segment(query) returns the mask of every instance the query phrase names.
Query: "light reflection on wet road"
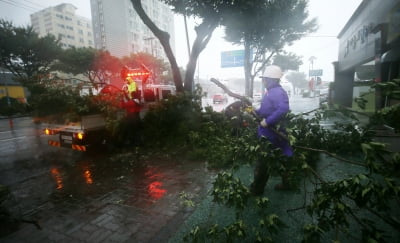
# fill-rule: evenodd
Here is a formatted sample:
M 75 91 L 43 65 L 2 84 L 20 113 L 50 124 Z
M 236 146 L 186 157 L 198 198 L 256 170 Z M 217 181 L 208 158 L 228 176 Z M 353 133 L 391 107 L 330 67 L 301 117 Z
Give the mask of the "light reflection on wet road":
M 134 183 L 128 186 L 143 194 L 143 190 L 147 195 L 144 201 L 157 200 L 165 196 L 169 191 L 164 182 L 166 176 L 163 170 L 168 169 L 155 166 L 149 167 L 141 162 L 129 163 L 121 163 L 110 162 L 108 155 L 94 154 L 85 154 L 67 149 L 48 146 L 45 136 L 41 135 L 41 126 L 33 124 L 31 118 L 19 118 L 14 120 L 14 126 L 11 130 L 7 119 L 0 120 L 0 183 L 14 187 L 25 186 L 25 190 L 21 188 L 21 198 L 27 199 L 44 198 L 48 195 L 57 194 L 77 198 L 84 198 L 91 195 L 99 195 L 113 190 L 123 182 Z M 290 102 L 292 111 L 296 113 L 311 110 L 318 106 L 318 98 L 311 98 L 291 97 Z M 215 110 L 222 110 L 235 99 L 229 98 L 229 102 L 225 104 L 219 104 L 213 105 Z M 39 193 L 28 196 L 27 188 L 33 189 L 37 185 Z M 131 197 L 130 203 L 134 203 L 136 196 Z M 43 184 L 52 186 L 42 187 Z M 20 194 L 16 190 L 16 197 Z M 203 105 L 207 105 L 208 99 Z M 26 186 L 30 182 L 30 186 Z
M 12 189 L 14 204 L 14 212 L 45 220 L 43 215 L 55 213 L 66 215 L 73 209 L 80 208 L 87 210 L 79 217 L 83 217 L 89 212 L 97 212 L 108 205 L 119 205 L 134 209 L 151 210 L 151 215 L 157 219 L 145 219 L 145 222 L 164 221 L 174 216 L 180 208 L 179 194 L 184 191 L 197 194 L 207 189 L 204 185 L 208 183 L 205 175 L 203 166 L 192 162 L 182 161 L 171 161 L 167 158 L 162 157 L 152 161 L 132 156 L 134 150 L 129 151 L 126 158 L 115 159 L 115 155 L 109 154 L 87 154 L 63 148 L 48 147 L 45 136 L 41 136 L 41 127 L 33 124 L 30 118 L 19 118 L 14 120 L 14 128 L 10 129 L 7 120 L 0 120 L 0 183 L 8 186 Z M 294 106 L 305 111 L 316 108 L 313 99 L 303 100 L 296 102 Z M 121 215 L 121 220 L 119 227 L 126 227 L 127 215 Z M 214 106 L 214 110 L 222 110 L 227 104 L 218 104 Z M 53 223 L 44 221 L 44 225 L 50 228 Z M 131 218 L 135 222 L 143 219 L 139 218 Z M 155 227 L 151 230 L 156 230 L 163 225 Z M 133 215 L 128 217 L 137 217 Z M 135 231 L 131 230 L 133 235 Z

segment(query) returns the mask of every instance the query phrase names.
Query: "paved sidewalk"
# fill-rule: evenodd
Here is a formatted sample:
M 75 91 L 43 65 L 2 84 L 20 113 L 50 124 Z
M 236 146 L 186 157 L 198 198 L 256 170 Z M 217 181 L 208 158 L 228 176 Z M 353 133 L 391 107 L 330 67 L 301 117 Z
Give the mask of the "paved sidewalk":
M 23 218 L 37 220 L 42 229 L 38 229 L 32 224 L 23 223 L 18 231 L 0 239 L 0 242 L 95 242 L 164 242 L 178 230 L 178 226 L 192 213 L 191 209 L 182 204 L 183 200 L 179 197 L 181 192 L 185 192 L 194 200 L 200 200 L 210 186 L 210 173 L 205 173 L 203 164 L 184 161 L 173 163 L 160 161 L 146 161 L 142 171 L 134 173 L 143 175 L 130 179 L 123 178 L 115 182 L 114 189 L 104 194 L 98 195 L 88 195 L 84 198 L 68 197 L 62 194 L 54 194 L 49 196 L 49 200 L 40 205 L 33 211 Z

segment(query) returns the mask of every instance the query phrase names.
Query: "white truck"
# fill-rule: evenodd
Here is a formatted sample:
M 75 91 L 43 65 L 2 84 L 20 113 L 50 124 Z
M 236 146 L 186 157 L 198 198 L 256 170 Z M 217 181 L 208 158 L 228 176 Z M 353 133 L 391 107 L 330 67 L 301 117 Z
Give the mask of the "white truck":
M 74 150 L 82 151 L 86 151 L 92 147 L 101 145 L 106 143 L 107 135 L 105 118 L 100 114 L 95 114 L 93 115 L 85 115 L 81 116 L 79 121 L 75 122 L 55 123 L 43 123 L 42 125 L 44 128 L 44 134 L 49 135 L 48 144 L 56 147 L 63 147 L 70 148 Z
M 103 114 L 96 114 L 92 115 L 82 115 L 74 118 L 72 123 L 67 117 L 65 119 L 55 115 L 52 119 L 48 117 L 43 119 L 44 133 L 49 136 L 48 144 L 52 146 L 69 148 L 80 151 L 87 151 L 88 149 L 95 148 L 110 142 L 113 138 L 109 134 L 106 128 L 106 119 Z M 156 102 L 165 99 L 170 95 L 175 95 L 175 86 L 170 85 L 152 84 L 145 84 L 150 74 L 147 68 L 143 65 L 142 69 L 131 69 L 124 67 L 121 71 L 121 77 L 124 81 L 128 76 L 137 79 L 140 96 L 139 104 L 135 102 L 136 107 L 132 106 L 132 102 L 128 102 L 123 104 L 131 103 L 130 108 L 124 105 L 118 108 L 124 108 L 129 112 L 135 112 L 140 111 L 142 118 L 146 110 L 145 103 Z M 110 84 L 101 89 L 99 96 L 108 100 L 118 97 L 126 97 L 126 95 L 121 95 L 122 89 Z M 117 117 L 121 118 L 123 115 L 118 114 Z M 125 112 L 121 109 L 121 114 Z M 116 103 L 112 106 L 118 106 Z M 59 122 L 65 120 L 65 122 Z
M 48 142 L 50 146 L 70 148 L 71 149 L 84 152 L 90 150 L 95 149 L 110 143 L 113 139 L 106 127 L 106 117 L 102 114 L 95 114 L 91 115 L 83 115 L 76 119 L 72 122 L 68 121 L 68 118 L 62 119 L 60 117 L 56 117 L 56 119 L 46 118 L 41 118 L 43 131 L 49 137 Z M 147 94 L 151 93 L 151 97 L 148 101 L 143 97 L 140 106 L 140 116 L 143 117 L 146 112 L 147 107 L 144 103 L 153 103 L 165 99 L 170 95 L 176 95 L 175 86 L 169 85 L 159 85 L 151 84 L 146 87 Z M 117 117 L 122 118 L 125 112 L 121 109 Z M 111 92 L 109 95 L 113 95 Z

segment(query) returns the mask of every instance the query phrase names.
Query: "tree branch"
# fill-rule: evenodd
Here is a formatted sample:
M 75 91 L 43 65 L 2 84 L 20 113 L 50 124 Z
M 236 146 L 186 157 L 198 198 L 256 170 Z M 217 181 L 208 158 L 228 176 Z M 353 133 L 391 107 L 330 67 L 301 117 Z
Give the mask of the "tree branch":
M 145 12 L 143 8 L 140 0 L 131 0 L 132 3 L 135 10 L 144 23 L 152 32 L 158 39 L 163 47 L 166 55 L 170 63 L 172 71 L 173 77 L 177 92 L 183 92 L 183 86 L 182 79 L 177 62 L 169 42 L 171 36 L 166 32 L 158 28 Z
M 223 84 L 216 79 L 215 78 L 211 78 L 210 81 L 214 83 L 219 87 L 225 91 L 228 95 L 234 98 L 236 98 L 240 100 L 246 104 L 246 105 L 251 106 L 252 104 L 250 100 L 247 97 L 239 95 L 239 94 L 234 93 L 231 91 Z
M 306 147 L 301 146 L 293 145 L 294 148 L 297 148 L 305 150 L 317 152 L 321 152 L 326 154 L 337 159 L 348 163 L 365 167 L 366 165 L 362 163 L 353 161 L 343 158 L 325 150 Z M 246 105 L 251 106 L 252 104 L 250 100 L 245 97 L 232 92 L 223 84 L 216 79 L 211 77 L 210 81 L 214 83 L 219 87 L 225 91 L 229 96 L 236 98 L 244 102 Z M 276 130 L 277 129 L 270 128 L 271 130 L 281 138 L 289 142 L 290 142 L 289 138 L 284 134 Z M 257 120 L 261 120 L 261 119 L 253 110 L 252 114 Z M 308 112 L 309 113 L 313 112 L 315 110 Z
M 306 147 L 295 145 L 293 147 L 305 150 L 311 151 L 324 153 L 332 157 L 345 162 L 356 165 L 366 167 L 366 164 L 359 162 L 357 162 L 343 158 L 325 150 L 312 148 Z

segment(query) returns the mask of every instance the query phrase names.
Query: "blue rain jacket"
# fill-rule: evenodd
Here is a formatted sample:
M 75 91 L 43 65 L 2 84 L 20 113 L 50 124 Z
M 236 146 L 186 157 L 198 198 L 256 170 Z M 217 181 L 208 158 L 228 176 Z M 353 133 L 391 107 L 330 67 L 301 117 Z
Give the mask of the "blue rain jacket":
M 287 140 L 283 139 L 270 128 L 277 129 L 279 123 L 279 131 L 278 131 L 286 135 L 287 134 L 285 128 L 282 126 L 285 124 L 280 124 L 285 115 L 289 112 L 289 101 L 288 96 L 286 92 L 279 83 L 279 80 L 267 78 L 267 91 L 262 100 L 260 108 L 256 112 L 261 118 L 265 118 L 267 123 L 268 127 L 265 128 L 259 125 L 258 130 L 258 137 L 265 137 L 275 146 L 281 149 L 284 155 L 289 157 L 293 155 L 293 150 Z

